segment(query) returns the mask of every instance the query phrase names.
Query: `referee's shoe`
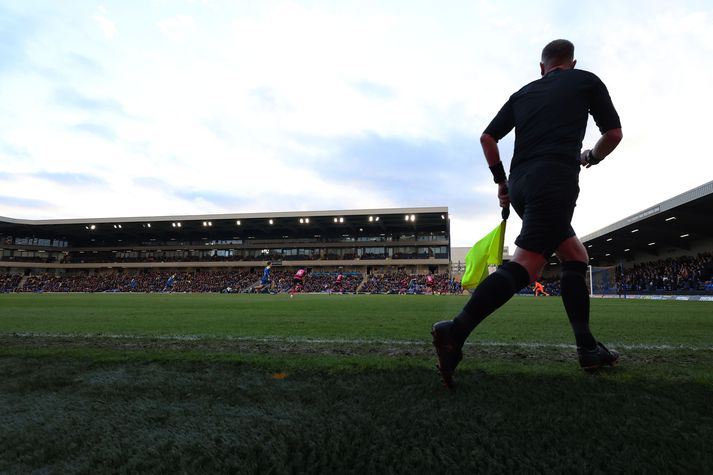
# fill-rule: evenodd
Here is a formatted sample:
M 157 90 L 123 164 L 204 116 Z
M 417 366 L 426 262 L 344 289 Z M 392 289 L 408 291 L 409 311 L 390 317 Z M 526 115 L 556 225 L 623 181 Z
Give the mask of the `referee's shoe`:
M 437 367 L 444 385 L 449 389 L 454 389 L 455 386 L 453 378 L 453 374 L 457 366 L 462 359 L 462 345 L 452 336 L 452 330 L 454 325 L 453 321 L 448 320 L 435 323 L 432 327 L 433 344 L 435 348 L 438 361 Z
M 603 366 L 614 366 L 617 362 L 620 356 L 618 352 L 607 349 L 602 343 L 598 342 L 596 346 L 593 350 L 588 350 L 581 347 L 576 347 L 580 365 L 585 371 L 592 371 L 602 367 Z

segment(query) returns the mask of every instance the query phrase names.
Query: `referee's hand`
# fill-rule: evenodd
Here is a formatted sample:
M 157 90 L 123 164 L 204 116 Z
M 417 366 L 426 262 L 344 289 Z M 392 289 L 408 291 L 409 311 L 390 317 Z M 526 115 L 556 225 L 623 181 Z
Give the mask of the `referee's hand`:
M 602 160 L 598 160 L 594 161 L 590 159 L 594 156 L 592 155 L 591 154 L 591 149 L 586 149 L 581 152 L 580 159 L 580 165 L 586 167 L 584 168 L 589 168 L 593 165 L 597 164 Z
M 504 208 L 509 206 L 510 203 L 508 191 L 507 182 L 503 182 L 498 184 L 498 196 L 500 207 Z

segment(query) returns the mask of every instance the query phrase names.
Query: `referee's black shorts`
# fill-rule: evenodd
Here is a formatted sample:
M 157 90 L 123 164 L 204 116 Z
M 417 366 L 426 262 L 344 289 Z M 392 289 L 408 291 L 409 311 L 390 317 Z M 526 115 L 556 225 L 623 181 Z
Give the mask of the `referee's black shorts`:
M 511 206 L 522 219 L 522 230 L 514 243 L 520 248 L 541 254 L 548 259 L 562 242 L 575 234 L 571 225 L 571 221 L 579 192 L 578 180 L 579 168 L 563 164 L 557 160 L 539 160 L 535 163 L 527 164 L 512 172 L 508 181 L 509 194 Z

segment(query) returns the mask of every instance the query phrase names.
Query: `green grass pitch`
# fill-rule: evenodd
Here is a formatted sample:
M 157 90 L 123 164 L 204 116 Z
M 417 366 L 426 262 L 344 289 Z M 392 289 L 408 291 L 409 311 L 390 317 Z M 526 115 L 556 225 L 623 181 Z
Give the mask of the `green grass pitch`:
M 600 340 L 623 353 L 620 366 L 591 375 L 578 369 L 568 323 L 559 298 L 516 297 L 477 328 L 465 348 L 465 359 L 457 373 L 458 389 L 452 393 L 439 386 L 429 333 L 431 323 L 454 316 L 468 299 L 452 296 L 286 295 L 135 294 L 37 295 L 9 294 L 0 298 L 0 473 L 48 472 L 73 473 L 323 473 L 628 472 L 709 472 L 713 466 L 713 410 L 713 303 L 592 299 L 592 330 Z

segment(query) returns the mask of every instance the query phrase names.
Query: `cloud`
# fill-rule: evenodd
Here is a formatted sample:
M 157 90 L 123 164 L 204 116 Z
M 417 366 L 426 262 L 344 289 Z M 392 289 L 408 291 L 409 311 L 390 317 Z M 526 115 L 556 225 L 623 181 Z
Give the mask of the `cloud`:
M 107 11 L 105 7 L 102 6 L 98 8 L 99 12 L 92 17 L 98 25 L 101 30 L 106 38 L 111 40 L 115 36 L 117 32 L 117 28 L 113 21 L 108 17 Z
M 30 209 L 39 208 L 48 208 L 53 207 L 51 203 L 47 201 L 35 199 L 17 197 L 7 196 L 0 195 L 0 205 L 11 207 L 20 208 L 26 208 Z
M 109 141 L 115 141 L 117 137 L 115 132 L 109 127 L 95 123 L 91 123 L 83 122 L 70 127 L 74 130 L 96 136 Z
M 16 146 L 12 144 L 0 140 L 0 152 L 4 153 L 16 158 L 29 158 L 29 153 L 26 147 L 22 146 Z
M 106 184 L 106 180 L 100 177 L 94 175 L 81 173 L 61 172 L 52 172 L 45 171 L 28 174 L 30 176 L 53 182 L 60 185 L 77 186 L 89 186 L 102 185 Z
M 105 74 L 106 72 L 100 62 L 80 53 L 75 52 L 71 52 L 66 55 L 67 62 L 71 65 L 72 69 L 81 69 L 83 74 L 91 73 L 92 74 Z
M 92 112 L 108 112 L 125 115 L 124 111 L 120 103 L 112 99 L 96 99 L 84 94 L 73 88 L 64 86 L 55 90 L 53 94 L 53 101 L 57 104 L 64 106 L 74 107 Z
M 154 190 L 158 190 L 166 192 L 170 192 L 174 189 L 170 184 L 165 181 L 155 177 L 141 176 L 143 177 L 137 177 L 133 179 L 133 184 L 137 186 Z
M 194 21 L 192 17 L 185 15 L 176 15 L 174 17 L 162 20 L 158 22 L 158 26 L 161 33 L 173 40 L 178 41 L 182 40 L 188 33 L 194 29 Z
M 426 139 L 417 140 L 406 137 L 384 137 L 370 134 L 365 136 L 339 140 L 331 145 L 334 151 L 327 159 L 321 160 L 318 170 L 325 181 L 333 181 L 346 178 L 360 182 L 365 188 L 378 190 L 392 200 L 406 206 L 427 206 L 434 203 L 447 204 L 470 199 L 473 185 L 488 179 L 488 169 L 479 152 L 480 146 L 477 137 L 455 136 L 441 141 Z M 463 170 L 472 171 L 464 175 Z
M 375 83 L 369 81 L 364 80 L 353 83 L 354 88 L 362 94 L 368 97 L 378 99 L 391 99 L 397 96 L 396 95 L 395 91 L 391 88 L 382 84 Z
M 18 14 L 0 6 L 0 74 L 14 69 L 27 61 L 26 46 L 27 42 L 33 35 L 37 27 L 35 21 L 26 16 Z
M 208 203 L 214 206 L 228 209 L 237 210 L 249 200 L 237 194 L 217 191 L 201 190 L 178 190 L 173 193 L 176 197 L 188 201 L 203 203 Z

